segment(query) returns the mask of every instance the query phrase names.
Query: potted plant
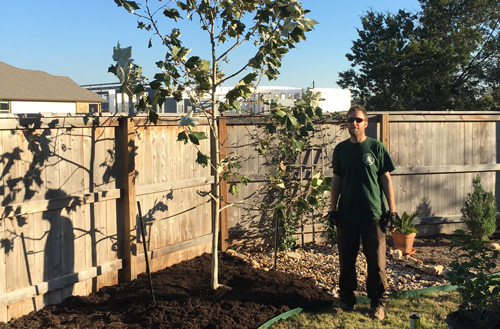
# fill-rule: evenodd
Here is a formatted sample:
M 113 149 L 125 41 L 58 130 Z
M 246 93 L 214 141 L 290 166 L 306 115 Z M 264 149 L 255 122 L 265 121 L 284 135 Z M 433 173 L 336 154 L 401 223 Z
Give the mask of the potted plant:
M 479 237 L 471 234 L 467 234 L 462 230 L 458 230 L 454 232 L 458 235 L 453 237 L 450 251 L 456 248 L 462 253 L 448 266 L 452 269 L 448 274 L 451 284 L 456 285 L 460 298 L 461 303 L 456 311 L 449 314 L 446 320 L 450 329 L 463 328 L 472 328 L 481 329 L 500 328 L 500 278 L 499 273 L 492 273 L 496 265 L 495 260 L 497 260 L 500 252 L 487 247 L 487 242 L 483 240 Z
M 413 222 L 416 217 L 422 213 L 418 211 L 410 215 L 407 213 L 405 211 L 401 217 L 397 217 L 394 223 L 394 229 L 391 233 L 394 243 L 394 247 L 402 251 L 404 255 L 409 255 L 415 253 L 415 249 L 413 247 L 415 237 L 418 232 L 414 226 Z

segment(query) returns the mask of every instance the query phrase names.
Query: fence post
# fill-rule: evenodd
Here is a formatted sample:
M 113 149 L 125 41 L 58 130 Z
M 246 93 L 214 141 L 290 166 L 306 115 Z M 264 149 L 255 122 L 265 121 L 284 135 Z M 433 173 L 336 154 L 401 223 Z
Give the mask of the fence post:
M 222 251 L 226 251 L 228 247 L 228 209 L 224 208 L 220 214 L 220 236 L 221 238 L 220 247 Z M 227 133 L 226 118 L 219 116 L 219 133 L 218 131 L 219 138 L 222 144 L 220 148 L 220 159 L 224 159 L 227 155 Z M 227 206 L 228 194 L 227 181 L 221 179 L 220 184 L 220 194 L 222 201 L 225 201 L 221 204 L 221 208 Z
M 382 143 L 384 144 L 388 151 L 389 151 L 389 114 L 387 113 L 385 113 L 381 115 L 380 127 L 381 131 L 381 135 L 380 135 Z
M 120 275 L 120 281 L 125 282 L 129 282 L 137 278 L 137 266 L 136 225 L 136 195 L 134 179 L 135 171 L 135 158 L 136 154 L 135 139 L 135 125 L 133 119 L 129 116 L 121 117 L 120 125 L 122 134 L 121 149 L 123 157 L 122 166 L 122 179 L 123 184 L 122 205 L 123 223 L 119 226 L 123 229 L 120 233 L 122 237 L 122 241 L 121 245 L 123 258 L 123 266 Z

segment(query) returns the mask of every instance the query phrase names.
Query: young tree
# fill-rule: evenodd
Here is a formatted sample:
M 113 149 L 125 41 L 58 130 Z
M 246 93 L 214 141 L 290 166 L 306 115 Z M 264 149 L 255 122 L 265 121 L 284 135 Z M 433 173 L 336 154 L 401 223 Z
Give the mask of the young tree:
M 340 78 L 337 83 L 342 87 L 351 89 L 356 97 L 370 109 L 387 110 L 477 110 L 498 108 L 498 63 L 500 52 L 500 3 L 496 1 L 482 0 L 473 1 L 463 0 L 419 0 L 422 8 L 418 13 L 411 13 L 401 9 L 397 14 L 388 13 L 384 14 L 369 11 L 362 18 L 362 29 L 358 30 L 359 38 L 353 42 L 352 52 L 346 55 L 351 63 L 352 68 L 339 74 Z
M 166 57 L 155 64 L 162 71 L 148 84 L 156 91 L 152 100 L 144 96 L 138 106 L 142 109 L 148 109 L 150 119 L 155 123 L 158 117 L 149 104 L 162 104 L 166 97 L 172 96 L 179 101 L 187 93 L 192 103 L 211 113 L 209 118 L 211 147 L 211 155 L 206 155 L 199 151 L 197 160 L 202 166 L 210 164 L 215 178 L 211 194 L 214 205 L 213 228 L 213 257 L 212 286 L 215 290 L 218 286 L 217 261 L 219 223 L 220 195 L 218 190 L 221 179 L 230 176 L 227 170 L 238 166 L 230 164 L 230 159 L 219 159 L 220 142 L 218 138 L 217 120 L 219 113 L 233 109 L 241 110 L 240 100 L 250 96 L 263 77 L 273 80 L 277 78 L 283 57 L 296 44 L 305 39 L 305 33 L 311 30 L 316 22 L 304 16 L 310 11 L 304 9 L 299 1 L 293 0 L 191 0 L 164 3 L 159 0 L 154 9 L 149 0 L 140 6 L 134 1 L 114 0 L 117 4 L 138 17 L 138 28 L 152 32 L 166 48 Z M 175 23 L 182 19 L 197 22 L 207 39 L 209 57 L 205 59 L 195 55 L 189 56 L 191 50 L 182 43 L 180 30 Z M 179 134 L 178 139 L 196 145 L 201 138 L 207 138 L 201 133 L 190 128 L 196 125 L 196 118 L 191 112 L 181 119 L 180 126 L 184 127 L 184 131 Z M 249 59 L 229 73 L 224 73 L 223 68 L 235 51 L 243 47 Z M 230 79 L 242 77 L 239 83 L 220 100 L 216 96 L 217 89 Z M 157 18 L 159 14 L 173 25 L 169 33 L 161 32 Z M 142 93 L 144 89 L 140 84 L 134 93 Z M 149 47 L 154 42 L 150 38 Z

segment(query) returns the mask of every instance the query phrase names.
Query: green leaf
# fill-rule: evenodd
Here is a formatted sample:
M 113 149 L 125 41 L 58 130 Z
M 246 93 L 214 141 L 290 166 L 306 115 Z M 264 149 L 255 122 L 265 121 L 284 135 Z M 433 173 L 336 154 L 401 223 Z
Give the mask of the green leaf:
M 163 14 L 168 18 L 173 19 L 177 22 L 178 17 L 179 18 L 182 18 L 179 14 L 178 10 L 174 8 L 168 8 L 164 10 Z
M 278 118 L 282 118 L 287 114 L 283 111 L 278 109 L 279 110 L 276 110 L 275 114 Z
M 306 210 L 310 208 L 308 203 L 302 198 L 299 198 L 299 200 L 297 200 L 296 205 L 299 210 Z M 311 204 L 315 206 L 317 205 L 315 204 Z
M 279 209 L 283 210 L 281 209 L 286 209 L 286 206 L 285 205 L 281 203 L 277 203 L 275 206 L 275 209 Z
M 189 138 L 193 144 L 200 145 L 199 140 L 208 139 L 208 138 L 204 132 L 200 132 L 190 131 L 189 134 Z
M 198 150 L 196 162 L 204 167 L 206 167 L 208 164 L 209 157 L 208 156 L 204 154 L 199 151 Z
M 133 13 L 135 10 L 140 9 L 140 8 L 135 1 L 127 1 L 115 0 L 115 3 L 119 4 L 117 5 L 119 6 L 123 5 L 123 6 L 128 12 Z
M 163 82 L 162 81 L 154 80 L 149 83 L 150 87 L 154 90 L 158 90 L 162 85 Z
M 150 121 L 156 125 L 158 120 L 159 115 L 158 117 L 157 111 L 156 113 L 151 107 L 148 112 L 148 118 Z
M 301 140 L 293 140 L 292 147 L 292 151 L 295 153 L 302 151 L 303 151 L 305 143 Z
M 172 52 L 172 57 L 177 60 L 180 61 L 186 61 L 186 55 L 192 50 L 184 47 L 182 47 L 174 46 Z
M 231 104 L 236 110 L 241 111 L 241 107 L 240 103 L 236 100 L 233 100 L 233 102 Z
M 254 81 L 258 75 L 256 72 L 253 72 L 248 74 L 241 80 L 246 84 L 248 84 Z
M 297 120 L 293 117 L 289 115 L 287 115 L 284 119 L 284 123 L 285 127 L 289 130 L 293 129 L 297 124 Z
M 315 110 L 316 117 L 317 115 L 320 119 L 321 118 L 323 117 L 323 113 L 321 108 L 319 107 L 318 106 Z
M 134 90 L 134 94 L 140 94 L 144 92 L 145 90 L 143 85 L 141 84 L 139 84 L 135 86 Z
M 176 3 L 178 7 L 185 11 L 188 9 L 187 5 L 180 1 L 176 1 L 178 2 Z
M 178 134 L 177 141 L 183 141 L 185 145 L 186 143 L 187 145 L 188 139 L 188 135 L 187 131 L 183 131 Z
M 232 183 L 229 188 L 229 193 L 232 195 L 239 196 L 239 188 L 236 184 Z
M 177 90 L 173 92 L 173 96 L 175 101 L 179 102 L 182 101 L 183 97 L 183 92 L 179 90 Z
M 190 70 L 195 68 L 200 61 L 200 58 L 197 56 L 191 56 L 186 62 L 185 64 L 186 68 L 190 69 Z
M 310 205 L 315 207 L 319 205 L 319 202 L 317 198 L 311 195 L 309 195 L 308 198 L 308 202 Z

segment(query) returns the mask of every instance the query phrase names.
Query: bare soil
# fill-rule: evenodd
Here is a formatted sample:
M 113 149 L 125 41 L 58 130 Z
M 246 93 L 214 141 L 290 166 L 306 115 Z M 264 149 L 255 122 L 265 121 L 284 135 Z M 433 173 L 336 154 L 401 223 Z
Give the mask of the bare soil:
M 314 280 L 299 277 L 295 274 L 262 270 L 253 268 L 240 259 L 221 252 L 219 263 L 219 282 L 225 286 L 215 291 L 210 289 L 211 275 L 211 256 L 207 254 L 177 264 L 152 274 L 152 278 L 156 302 L 152 302 L 147 275 L 141 275 L 133 282 L 104 288 L 89 296 L 70 297 L 61 304 L 48 306 L 38 312 L 34 312 L 8 323 L 11 328 L 221 328 L 257 328 L 272 318 L 297 307 L 314 308 L 325 305 L 334 300 L 331 295 L 316 288 Z M 429 264 L 447 265 L 454 259 L 454 254 L 449 252 L 450 236 L 439 235 L 431 237 L 416 237 L 415 246 L 418 251 L 418 258 Z M 500 233 L 496 232 L 494 242 L 500 243 Z M 0 328 L 9 328 L 1 324 Z

